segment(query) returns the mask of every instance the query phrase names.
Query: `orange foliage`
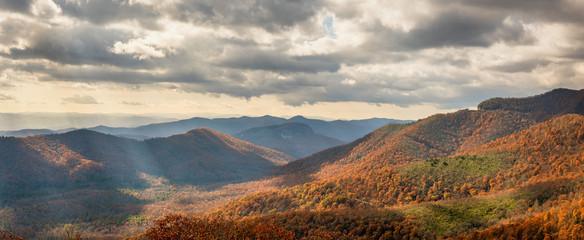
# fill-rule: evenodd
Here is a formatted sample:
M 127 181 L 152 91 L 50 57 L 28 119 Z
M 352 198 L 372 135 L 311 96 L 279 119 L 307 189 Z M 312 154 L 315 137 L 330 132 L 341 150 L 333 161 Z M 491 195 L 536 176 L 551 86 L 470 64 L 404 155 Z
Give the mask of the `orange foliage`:
M 584 137 L 584 115 L 569 114 L 549 120 L 525 130 L 497 140 L 475 149 L 465 152 L 468 154 L 497 154 L 504 153 L 511 154 L 514 162 L 513 167 L 499 173 L 493 180 L 496 182 L 534 182 L 540 180 L 559 177 L 573 176 L 584 172 Z
M 241 222 L 231 221 L 220 218 L 210 218 L 187 217 L 179 215 L 167 215 L 162 219 L 156 221 L 156 225 L 148 230 L 146 234 L 148 238 L 153 240 L 180 239 L 231 239 L 235 240 L 244 239 L 280 239 L 284 240 L 289 239 L 294 239 L 294 233 L 275 226 L 271 224 L 254 224 L 247 222 Z
M 350 174 L 362 174 L 372 170 L 419 161 L 429 158 L 444 157 L 465 151 L 526 128 L 536 123 L 528 118 L 528 114 L 508 111 L 481 111 L 461 110 L 454 113 L 435 115 L 415 123 L 404 125 L 389 125 L 375 131 L 361 139 L 350 144 L 330 149 L 306 158 L 295 161 L 276 170 L 274 174 L 288 175 L 313 176 L 317 179 L 321 179 Z M 304 180 L 313 180 L 305 177 Z
M 490 174 L 467 175 L 462 172 L 453 172 L 447 173 L 439 171 L 411 176 L 404 176 L 396 165 L 395 169 L 385 168 L 364 172 L 358 174 L 352 173 L 328 179 L 316 181 L 284 189 L 257 193 L 228 204 L 214 211 L 214 214 L 221 214 L 234 217 L 255 216 L 298 209 L 312 210 L 379 207 L 391 206 L 398 204 L 416 203 L 469 197 L 494 191 L 512 188 L 526 184 L 579 175 L 584 173 L 584 166 L 581 162 L 584 157 L 584 115 L 567 115 L 546 122 L 504 138 L 495 141 L 475 150 L 466 152 L 470 154 L 480 154 L 494 158 L 501 158 L 505 165 L 500 169 L 496 169 Z M 480 161 L 482 157 L 474 155 L 463 155 L 451 158 L 450 162 L 467 161 Z M 427 171 L 436 165 L 447 164 L 447 159 L 428 159 L 425 164 L 429 164 Z
M 478 240 L 487 239 L 566 239 L 584 239 L 584 195 L 580 195 L 578 201 L 567 202 L 559 207 L 551 210 L 514 223 L 494 227 L 481 231 L 476 231 L 472 233 L 455 237 L 456 240 L 474 239 Z
M 24 239 L 11 233 L 6 231 L 0 231 L 0 240 L 22 240 Z
M 364 239 L 427 239 L 435 237 L 424 232 L 415 222 L 411 216 L 403 216 L 393 212 L 374 210 L 371 211 L 343 209 L 342 210 L 322 211 L 292 211 L 284 213 L 272 214 L 260 217 L 244 220 L 256 223 L 270 222 L 294 232 L 297 239 L 347 240 Z

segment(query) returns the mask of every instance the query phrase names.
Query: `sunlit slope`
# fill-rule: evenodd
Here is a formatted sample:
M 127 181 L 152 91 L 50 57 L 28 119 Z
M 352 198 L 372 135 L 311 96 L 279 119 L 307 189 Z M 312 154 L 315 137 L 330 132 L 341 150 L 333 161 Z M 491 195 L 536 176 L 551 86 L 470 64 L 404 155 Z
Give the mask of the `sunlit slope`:
M 277 151 L 249 143 L 207 128 L 200 128 L 186 133 L 165 138 L 158 138 L 145 141 L 145 142 L 167 177 L 174 180 L 198 183 L 241 179 L 263 173 L 277 166 L 282 165 L 294 158 Z
M 444 157 L 464 151 L 531 126 L 534 122 L 528 119 L 525 114 L 511 111 L 480 111 L 462 110 L 454 113 L 435 115 L 415 123 L 407 124 L 387 125 L 352 143 L 324 151 L 288 164 L 273 171 L 277 175 L 303 175 L 313 176 L 313 179 L 320 179 L 352 173 L 364 172 L 375 169 L 418 161 L 434 157 Z
M 568 113 L 584 113 L 584 90 L 557 89 L 540 95 L 524 98 L 495 98 L 487 100 L 479 105 L 479 110 L 462 110 L 452 113 L 435 115 L 411 124 L 391 124 L 381 128 L 360 139 L 346 145 L 327 150 L 296 161 L 272 171 L 273 175 L 283 175 L 290 179 L 289 184 L 303 183 L 310 180 L 342 175 L 348 172 L 356 172 L 365 171 L 438 157 L 444 157 L 460 153 L 534 125 L 539 122 Z
M 262 173 L 293 159 L 286 154 L 252 144 L 209 129 L 197 129 L 184 134 L 163 138 L 152 139 L 144 142 L 109 135 L 87 130 L 78 130 L 63 134 L 42 135 L 24 138 L 0 138 L 0 187 L 8 193 L 27 192 L 39 188 L 105 187 L 123 184 L 138 184 L 137 173 L 142 172 L 167 177 L 173 181 L 204 183 L 241 179 Z
M 470 239 L 474 236 L 505 236 L 534 227 L 537 222 L 549 222 L 552 228 L 542 229 L 543 234 L 558 236 L 569 230 L 579 234 L 579 223 L 572 220 L 580 218 L 567 211 L 581 211 L 582 193 L 584 150 L 584 115 L 568 114 L 547 121 L 451 157 L 441 158 L 430 158 L 424 161 L 371 171 L 366 174 L 354 174 L 312 182 L 288 188 L 250 195 L 214 211 L 213 214 L 237 217 L 257 216 L 256 221 L 279 221 L 290 230 L 306 236 L 320 227 L 316 226 L 312 230 L 302 225 L 290 225 L 303 219 L 309 222 L 322 221 L 315 217 L 324 214 L 332 222 L 321 222 L 329 234 L 341 236 L 352 234 L 359 236 L 381 236 L 394 227 L 405 224 L 411 232 L 400 232 L 406 235 L 431 238 L 440 237 L 450 237 L 512 221 L 526 214 L 550 211 L 547 215 L 538 215 L 513 225 L 506 225 L 484 232 L 475 233 L 464 237 Z M 365 232 L 338 232 L 337 224 L 351 224 L 366 229 L 376 226 L 384 226 L 379 235 Z M 388 212 L 384 207 L 409 206 L 397 212 Z M 369 222 L 374 226 L 360 226 L 359 222 Z M 340 212 L 350 213 L 355 216 L 341 216 Z M 578 205 L 565 205 L 572 200 Z M 370 209 L 353 212 L 349 209 Z M 568 210 L 557 209 L 552 206 L 564 207 Z M 561 223 L 566 224 L 565 230 Z

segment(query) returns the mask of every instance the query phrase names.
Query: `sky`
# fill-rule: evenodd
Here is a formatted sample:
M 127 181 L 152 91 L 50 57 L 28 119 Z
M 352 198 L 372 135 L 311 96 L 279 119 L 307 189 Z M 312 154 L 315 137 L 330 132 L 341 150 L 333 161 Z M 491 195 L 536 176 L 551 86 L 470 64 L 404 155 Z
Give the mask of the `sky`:
M 0 0 L 0 113 L 26 112 L 128 114 L 173 117 L 284 116 L 301 115 L 326 119 L 359 119 L 375 117 L 416 120 L 433 114 L 474 107 L 480 102 L 492 97 L 521 97 L 538 94 L 560 87 L 575 89 L 584 88 L 584 0 L 418 0 L 346 0 L 199 0 Z

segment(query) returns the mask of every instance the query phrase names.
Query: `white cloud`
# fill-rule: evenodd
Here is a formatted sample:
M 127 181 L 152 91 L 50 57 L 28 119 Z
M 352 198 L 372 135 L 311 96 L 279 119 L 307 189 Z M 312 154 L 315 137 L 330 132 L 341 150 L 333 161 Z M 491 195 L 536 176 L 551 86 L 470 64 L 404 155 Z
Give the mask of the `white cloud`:
M 353 79 L 344 79 L 341 83 L 345 85 L 353 86 L 354 85 L 358 82 L 357 81 Z
M 151 45 L 149 45 L 142 39 L 132 39 L 125 43 L 119 42 L 118 40 L 110 50 L 116 54 L 129 54 L 136 58 L 140 60 L 148 59 L 152 57 L 157 58 L 161 58 L 166 56 L 161 50 L 157 49 Z
M 36 16 L 44 18 L 51 18 L 56 15 L 61 13 L 62 9 L 52 0 L 35 0 L 31 8 L 31 12 Z

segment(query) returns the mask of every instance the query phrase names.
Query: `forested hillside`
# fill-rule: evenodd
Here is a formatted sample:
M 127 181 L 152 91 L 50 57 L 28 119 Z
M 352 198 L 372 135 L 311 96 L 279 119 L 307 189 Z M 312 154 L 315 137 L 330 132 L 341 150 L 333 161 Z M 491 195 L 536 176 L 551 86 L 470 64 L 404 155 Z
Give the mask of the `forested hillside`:
M 383 168 L 370 171 L 366 174 L 346 174 L 345 176 L 312 182 L 276 191 L 255 194 L 244 198 L 237 202 L 233 202 L 221 209 L 216 213 L 237 216 L 261 215 L 273 212 L 283 212 L 295 209 L 309 209 L 314 210 L 352 207 L 384 207 L 405 204 L 464 198 L 512 188 L 524 184 L 562 177 L 573 177 L 583 172 L 582 162 L 584 158 L 584 115 L 565 115 L 535 126 L 531 128 L 494 141 L 471 151 L 450 157 L 440 158 L 433 158 L 407 165 Z
M 562 109 L 543 116 L 540 112 L 503 110 L 464 110 L 450 114 L 434 116 L 406 126 L 387 126 L 353 143 L 328 150 L 294 162 L 275 170 L 275 176 L 290 176 L 290 172 L 314 174 L 313 177 L 292 178 L 298 185 L 276 190 L 249 195 L 213 211 L 209 214 L 258 222 L 271 222 L 295 233 L 296 238 L 302 239 L 311 236 L 319 236 L 323 239 L 371 239 L 434 238 L 485 239 L 530 236 L 561 238 L 582 235 L 584 227 L 578 219 L 583 194 L 584 169 L 581 164 L 584 159 L 584 116 L 577 114 L 562 115 Z M 574 105 L 568 102 L 583 101 L 580 96 L 563 103 L 567 110 Z M 544 123 L 537 121 L 548 118 Z
M 444 157 L 461 152 L 529 127 L 535 123 L 526 114 L 509 111 L 481 111 L 461 110 L 454 113 L 436 115 L 411 124 L 389 125 L 379 129 L 361 139 L 347 145 L 334 148 L 294 162 L 276 169 L 272 173 L 278 175 L 309 175 L 316 179 L 320 179 L 347 174 L 347 172 L 357 173 L 402 164 L 413 162 L 435 157 Z M 291 180 L 296 178 L 288 176 Z
M 24 138 L 6 137 L 0 139 L 0 175 L 2 179 L 0 186 L 4 198 L 37 189 L 48 188 L 62 189 L 91 187 L 104 188 L 118 186 L 139 184 L 138 173 L 144 173 L 167 177 L 173 181 L 197 183 L 202 182 L 216 182 L 242 179 L 262 173 L 293 159 L 285 154 L 236 139 L 228 135 L 202 128 L 184 134 L 163 138 L 152 139 L 144 142 L 108 135 L 87 130 L 78 130 L 62 134 L 42 135 Z
M 478 105 L 478 110 L 508 110 L 529 113 L 531 117 L 539 121 L 546 120 L 555 116 L 571 113 L 584 114 L 584 90 L 561 89 L 555 89 L 546 93 L 534 96 L 523 98 L 492 98 L 483 102 Z

